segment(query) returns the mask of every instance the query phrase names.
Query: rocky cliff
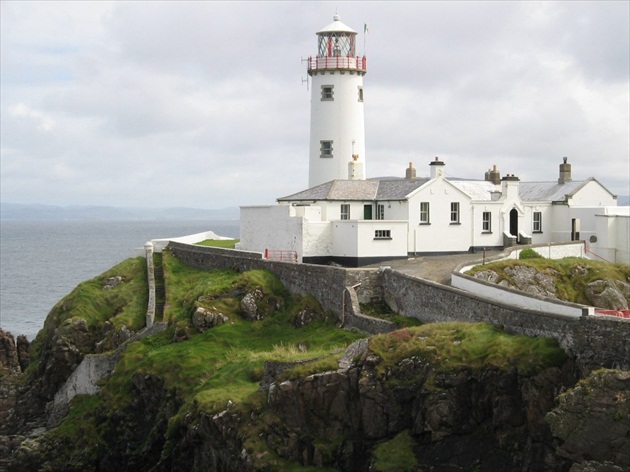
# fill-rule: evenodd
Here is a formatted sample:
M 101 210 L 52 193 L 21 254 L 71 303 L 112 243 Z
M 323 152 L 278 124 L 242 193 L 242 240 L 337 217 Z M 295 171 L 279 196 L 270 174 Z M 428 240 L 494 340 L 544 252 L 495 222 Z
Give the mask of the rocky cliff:
M 630 433 L 630 378 L 627 372 L 601 370 L 580 381 L 574 364 L 552 340 L 510 335 L 485 324 L 448 323 L 406 328 L 370 338 L 338 329 L 313 299 L 292 297 L 268 273 L 195 272 L 165 257 L 169 329 L 126 346 L 111 376 L 101 380 L 97 394 L 76 396 L 66 417 L 54 427 L 47 423 L 50 401 L 84 356 L 115 348 L 120 333 L 137 329 L 134 319 L 143 320 L 142 303 L 136 304 L 131 287 L 143 276 L 128 267 L 114 270 L 125 281 L 113 289 L 103 289 L 112 272 L 89 282 L 89 297 L 75 292 L 56 307 L 31 349 L 32 363 L 23 374 L 14 337 L 3 336 L 0 377 L 0 456 L 8 470 L 89 471 L 270 471 L 274 470 L 411 471 L 496 470 L 617 471 L 630 469 L 628 454 Z M 199 313 L 221 313 L 221 323 L 199 323 Z M 100 307 L 97 314 L 85 309 L 85 303 Z

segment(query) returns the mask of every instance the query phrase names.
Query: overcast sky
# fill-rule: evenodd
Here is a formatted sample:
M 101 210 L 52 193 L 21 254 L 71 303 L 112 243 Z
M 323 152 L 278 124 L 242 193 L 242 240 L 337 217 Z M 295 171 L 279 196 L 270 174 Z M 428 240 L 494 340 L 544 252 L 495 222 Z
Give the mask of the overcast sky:
M 409 161 L 413 161 L 419 176 L 428 175 L 428 163 L 437 155 L 446 163 L 446 176 L 479 179 L 493 165 L 524 180 L 556 181 L 563 155 L 572 163 L 574 180 L 595 177 L 616 194 L 630 195 L 630 64 L 629 1 L 565 2 L 221 2 L 207 1 L 69 2 L 1 1 L 1 198 L 2 202 L 83 205 L 222 208 L 227 206 L 266 204 L 307 187 L 310 95 L 307 90 L 305 58 L 316 53 L 316 32 L 331 22 L 337 10 L 342 21 L 359 32 L 358 53 L 363 54 L 363 24 L 370 30 L 364 41 L 369 73 L 364 77 L 367 176 L 403 176 Z

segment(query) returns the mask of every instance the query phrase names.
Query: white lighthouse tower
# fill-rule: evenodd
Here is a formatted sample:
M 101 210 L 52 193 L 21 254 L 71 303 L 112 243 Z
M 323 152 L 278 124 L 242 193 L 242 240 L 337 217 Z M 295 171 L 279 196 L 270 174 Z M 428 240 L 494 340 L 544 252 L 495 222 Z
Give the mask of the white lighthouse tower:
M 309 163 L 309 188 L 336 179 L 365 179 L 365 141 L 363 77 L 366 73 L 366 58 L 356 56 L 356 32 L 340 21 L 339 15 L 335 15 L 332 23 L 316 33 L 318 37 L 318 51 L 316 57 L 309 57 L 308 66 L 308 74 L 312 77 L 311 92 L 311 117 Z

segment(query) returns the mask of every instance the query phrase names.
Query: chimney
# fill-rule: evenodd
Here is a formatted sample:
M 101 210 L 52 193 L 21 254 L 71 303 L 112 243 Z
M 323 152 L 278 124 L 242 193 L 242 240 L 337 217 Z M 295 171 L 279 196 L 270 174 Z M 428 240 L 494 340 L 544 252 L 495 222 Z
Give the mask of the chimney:
M 405 178 L 408 179 L 415 179 L 416 177 L 416 170 L 413 166 L 412 162 L 409 162 L 409 166 L 406 170 L 406 174 Z
M 499 185 L 501 181 L 501 178 L 499 170 L 498 171 L 497 167 L 495 163 L 492 168 L 485 173 L 485 181 L 487 181 L 491 182 L 495 185 Z
M 443 168 L 445 164 L 442 160 L 441 162 L 437 156 L 436 156 L 434 162 L 433 160 L 430 164 L 430 178 L 442 177 L 443 175 Z
M 352 159 L 348 164 L 348 180 L 364 180 L 363 176 L 364 174 L 364 168 L 363 163 L 358 161 L 358 154 L 353 154 Z
M 501 179 L 502 189 L 502 194 L 506 199 L 515 198 L 518 196 L 520 179 L 513 174 L 507 174 Z
M 567 157 L 563 157 L 563 163 L 559 167 L 559 174 L 558 183 L 563 184 L 572 181 L 571 170 L 571 164 L 567 164 Z

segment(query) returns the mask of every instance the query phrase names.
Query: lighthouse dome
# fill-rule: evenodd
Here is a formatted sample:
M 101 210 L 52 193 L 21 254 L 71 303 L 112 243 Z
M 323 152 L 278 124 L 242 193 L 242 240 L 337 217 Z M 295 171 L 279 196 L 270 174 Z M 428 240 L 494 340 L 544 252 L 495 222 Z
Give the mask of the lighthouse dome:
M 336 13 L 333 18 L 334 21 L 316 33 L 317 35 L 333 33 L 340 33 L 358 34 L 354 30 L 340 21 L 340 16 Z

